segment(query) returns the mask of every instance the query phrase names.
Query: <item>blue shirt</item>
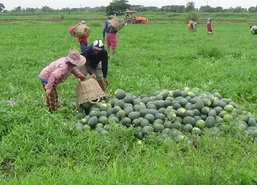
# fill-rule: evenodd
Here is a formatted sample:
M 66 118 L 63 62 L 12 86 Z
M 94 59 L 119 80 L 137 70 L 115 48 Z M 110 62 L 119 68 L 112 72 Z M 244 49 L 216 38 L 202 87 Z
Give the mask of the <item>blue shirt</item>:
M 109 19 L 105 21 L 103 31 L 103 38 L 105 38 L 105 33 L 116 33 L 118 32 L 110 27 L 110 22 L 111 24 L 112 19 Z

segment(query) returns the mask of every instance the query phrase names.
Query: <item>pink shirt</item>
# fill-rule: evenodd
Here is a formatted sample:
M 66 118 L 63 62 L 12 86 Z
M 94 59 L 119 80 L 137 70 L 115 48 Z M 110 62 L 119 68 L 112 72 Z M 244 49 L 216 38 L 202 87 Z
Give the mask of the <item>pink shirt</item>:
M 47 89 L 51 89 L 55 82 L 57 84 L 64 82 L 69 76 L 71 72 L 75 77 L 80 78 L 86 77 L 83 74 L 74 68 L 76 66 L 69 65 L 67 60 L 66 57 L 63 57 L 53 62 L 43 69 L 39 75 L 39 79 L 40 78 L 49 82 L 47 84 L 45 87 Z

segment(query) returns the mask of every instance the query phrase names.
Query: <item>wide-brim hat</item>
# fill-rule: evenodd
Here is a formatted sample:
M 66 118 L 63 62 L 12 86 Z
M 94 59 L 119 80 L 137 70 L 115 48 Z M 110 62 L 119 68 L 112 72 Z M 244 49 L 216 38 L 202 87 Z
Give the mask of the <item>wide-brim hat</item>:
M 80 55 L 80 53 L 76 50 L 71 50 L 68 54 L 67 58 L 69 61 L 70 62 L 75 65 L 81 67 L 79 66 L 83 66 L 86 62 L 86 58 L 84 56 Z

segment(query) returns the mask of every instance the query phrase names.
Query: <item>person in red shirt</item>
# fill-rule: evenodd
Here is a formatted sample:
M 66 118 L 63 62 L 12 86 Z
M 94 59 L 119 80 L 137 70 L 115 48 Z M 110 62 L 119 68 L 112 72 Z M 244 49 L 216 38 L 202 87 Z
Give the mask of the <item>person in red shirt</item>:
M 75 26 L 73 26 L 69 28 L 69 32 L 72 39 L 76 38 L 75 37 Z
M 212 29 L 211 18 L 208 18 L 207 23 L 207 31 L 210 35 L 211 34 L 213 33 Z
M 194 27 L 194 19 L 190 19 L 188 23 L 188 27 L 189 31 L 193 31 Z
M 88 38 L 86 37 L 78 37 L 78 41 L 80 44 L 80 49 L 82 53 L 83 49 L 87 47 L 88 43 Z M 76 26 L 71 27 L 69 29 L 70 34 L 74 39 L 75 37 L 75 30 Z M 86 24 L 86 22 L 82 20 L 79 24 Z

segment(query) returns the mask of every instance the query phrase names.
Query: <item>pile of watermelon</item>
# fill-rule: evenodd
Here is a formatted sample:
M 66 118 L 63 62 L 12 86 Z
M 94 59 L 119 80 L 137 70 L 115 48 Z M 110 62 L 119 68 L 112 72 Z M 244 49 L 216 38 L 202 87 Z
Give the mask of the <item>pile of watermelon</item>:
M 157 135 L 163 138 L 172 137 L 178 141 L 183 140 L 186 134 L 209 134 L 215 136 L 222 132 L 226 132 L 232 130 L 238 131 L 238 134 L 244 134 L 253 136 L 253 138 L 257 138 L 257 134 L 256 117 L 249 112 L 243 110 L 240 106 L 230 99 L 224 98 L 216 91 L 210 92 L 202 92 L 197 88 L 185 88 L 181 89 L 156 91 L 150 95 L 143 94 L 138 97 L 121 89 L 116 89 L 114 97 L 107 100 L 103 100 L 96 104 L 85 103 L 80 105 L 79 109 L 79 113 L 82 117 L 80 118 L 79 122 L 74 125 L 74 129 L 83 131 L 94 130 L 104 135 L 109 133 L 112 129 L 112 125 L 117 124 L 135 128 L 135 135 L 138 139 L 143 140 L 149 135 Z

